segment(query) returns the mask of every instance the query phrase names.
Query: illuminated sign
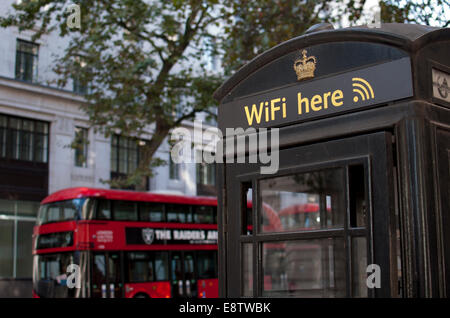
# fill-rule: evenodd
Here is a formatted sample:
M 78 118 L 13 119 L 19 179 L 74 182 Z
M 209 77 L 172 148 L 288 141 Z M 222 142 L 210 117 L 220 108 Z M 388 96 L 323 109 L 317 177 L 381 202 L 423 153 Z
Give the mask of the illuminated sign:
M 219 111 L 220 128 L 249 127 L 273 127 L 314 118 L 324 117 L 342 112 L 349 112 L 359 109 L 387 103 L 391 101 L 407 98 L 413 96 L 410 60 L 408 57 L 397 60 L 357 70 L 297 84 L 263 92 L 256 95 L 244 97 L 222 105 Z
M 36 249 L 57 248 L 65 247 L 69 247 L 73 245 L 73 233 L 72 231 L 69 231 L 65 232 L 61 232 L 39 235 L 37 238 L 36 245 Z
M 125 230 L 127 244 L 138 245 L 154 245 L 161 244 L 165 245 L 170 244 L 217 244 L 217 238 L 218 234 L 217 230 L 207 229 L 208 230 L 198 229 L 175 229 L 157 228 L 127 227 Z

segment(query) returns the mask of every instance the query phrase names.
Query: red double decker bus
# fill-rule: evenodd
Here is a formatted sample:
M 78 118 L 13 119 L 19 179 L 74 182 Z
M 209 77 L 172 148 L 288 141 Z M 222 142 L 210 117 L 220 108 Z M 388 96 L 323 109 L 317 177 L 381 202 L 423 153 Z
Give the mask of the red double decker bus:
M 33 235 L 33 297 L 97 297 L 104 298 L 137 297 L 167 298 L 172 297 L 218 297 L 217 262 L 217 226 L 216 217 L 217 199 L 210 197 L 194 197 L 126 191 L 89 188 L 71 188 L 53 193 L 42 201 L 37 223 Z M 72 272 L 80 284 L 73 287 Z

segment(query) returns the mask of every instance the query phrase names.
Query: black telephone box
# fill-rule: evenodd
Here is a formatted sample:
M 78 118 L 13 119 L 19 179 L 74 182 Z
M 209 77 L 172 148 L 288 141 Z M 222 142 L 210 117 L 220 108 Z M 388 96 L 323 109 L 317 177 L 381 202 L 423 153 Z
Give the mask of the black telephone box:
M 380 28 L 356 27 L 336 30 L 327 28 L 292 39 L 264 52 L 239 70 L 216 91 L 215 97 L 219 102 L 219 127 L 224 136 L 223 164 L 219 165 L 219 282 L 221 297 L 450 297 L 450 29 L 404 24 L 383 24 Z

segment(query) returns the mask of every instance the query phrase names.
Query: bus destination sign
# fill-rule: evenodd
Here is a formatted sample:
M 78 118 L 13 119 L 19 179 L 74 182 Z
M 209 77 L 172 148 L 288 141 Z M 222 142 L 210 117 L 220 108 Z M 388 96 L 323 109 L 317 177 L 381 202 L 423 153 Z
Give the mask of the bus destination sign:
M 376 65 L 361 69 L 307 82 L 301 82 L 285 87 L 264 92 L 260 94 L 249 96 L 221 105 L 219 112 L 219 125 L 221 129 L 226 128 L 271 127 L 282 126 L 286 124 L 343 112 L 347 112 L 357 109 L 385 103 L 413 96 L 410 59 L 407 57 L 385 63 Z

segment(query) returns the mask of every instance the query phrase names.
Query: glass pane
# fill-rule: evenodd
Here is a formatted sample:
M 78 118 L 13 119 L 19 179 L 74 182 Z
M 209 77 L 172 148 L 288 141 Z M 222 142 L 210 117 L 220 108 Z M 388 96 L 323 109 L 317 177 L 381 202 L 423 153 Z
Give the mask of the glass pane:
M 121 282 L 120 275 L 120 259 L 119 254 L 114 253 L 110 253 L 109 255 L 108 262 L 108 277 L 109 283 L 119 283 Z
M 131 201 L 112 201 L 113 206 L 114 210 L 114 219 L 117 220 L 124 220 L 137 221 L 137 214 L 136 203 L 135 203 Z
M 47 135 L 39 134 L 35 134 L 34 139 L 34 161 L 41 162 L 46 162 L 47 160 L 47 151 L 48 137 Z
M 246 243 L 242 245 L 242 296 L 249 297 L 253 296 L 253 247 L 252 243 Z
M 61 220 L 61 208 L 60 204 L 56 204 L 54 205 L 50 205 L 47 211 L 47 217 L 46 222 L 55 222 Z
M 355 165 L 353 166 L 349 166 L 349 187 L 351 195 L 350 198 L 350 227 L 364 227 L 366 224 L 366 217 L 367 219 L 366 210 L 366 198 L 364 176 L 364 165 Z
M 173 254 L 172 257 L 171 264 L 172 276 L 172 280 L 175 281 L 182 280 L 183 276 L 182 275 L 182 269 L 181 256 L 178 254 Z
M 198 277 L 200 279 L 208 279 L 215 278 L 217 277 L 216 270 L 216 253 L 212 251 L 199 251 L 197 255 Z
M 74 150 L 75 162 L 75 166 L 80 167 L 87 167 L 87 160 L 88 138 L 88 129 L 86 128 L 79 127 L 75 127 L 75 141 L 73 145 L 75 152 Z
M 18 221 L 17 244 L 17 252 L 16 273 L 16 277 L 21 278 L 28 278 L 32 276 L 32 237 L 34 222 L 28 222 Z
M 353 237 L 352 240 L 352 264 L 353 262 L 352 271 L 352 281 L 353 297 L 368 297 L 368 291 L 366 282 L 367 276 L 366 270 L 367 266 L 367 256 L 366 237 Z
M 192 253 L 190 252 L 185 252 L 184 257 L 184 272 L 185 278 L 186 280 L 190 280 L 195 278 L 194 269 L 194 257 Z
M 260 218 L 260 231 L 265 232 L 296 231 L 343 227 L 344 223 L 345 207 L 345 195 L 344 191 L 345 187 L 344 171 L 341 167 L 313 172 L 302 173 L 262 180 L 260 182 L 261 199 L 263 203 L 263 212 Z
M 189 207 L 187 206 L 169 204 L 168 206 L 167 204 L 167 221 L 170 222 L 175 222 L 182 223 L 186 222 L 186 216 L 185 212 L 189 214 Z
M 106 274 L 105 255 L 103 254 L 96 254 L 95 256 L 94 254 L 93 279 L 93 284 L 98 286 L 93 287 L 95 288 L 99 288 L 98 284 L 105 283 L 106 281 Z
M 28 42 L 21 40 L 17 40 L 17 50 L 23 52 L 35 55 L 38 53 L 38 48 L 39 48 L 38 44 L 32 43 L 33 42 Z
M 180 164 L 176 163 L 172 160 L 172 156 L 169 156 L 169 179 L 174 180 L 179 180 L 180 178 Z
M 152 262 L 151 262 L 149 253 L 139 252 L 129 253 L 127 257 L 126 271 L 128 272 L 128 282 L 142 282 L 149 281 L 149 273 L 152 266 Z
M 14 237 L 13 239 L 14 231 L 14 222 L 9 220 L 0 220 L 0 277 L 13 277 L 13 247 Z
M 44 122 L 40 122 L 36 121 L 35 124 L 35 131 L 39 133 L 46 134 L 48 133 L 48 124 Z
M 246 182 L 241 185 L 241 235 L 252 235 L 253 231 L 253 214 L 252 191 L 252 182 Z
M 7 132 L 7 128 L 4 128 L 0 126 L 0 153 L 0 157 L 5 157 L 6 155 L 6 148 L 7 144 L 6 140 Z M 1 125 L 1 119 L 0 121 L 0 125 Z
M 213 216 L 214 211 L 212 206 L 193 206 L 194 214 L 194 222 L 197 223 L 203 223 L 210 224 L 214 223 Z
M 263 296 L 288 297 L 342 297 L 346 296 L 345 274 L 346 265 L 344 243 L 343 239 L 333 239 L 322 239 L 280 242 L 263 244 Z
M 63 207 L 62 219 L 65 220 L 74 220 L 76 217 L 77 211 L 77 207 L 72 200 L 64 202 L 62 209 Z
M 144 202 L 139 204 L 140 221 L 158 222 L 162 222 L 164 221 L 164 217 L 163 204 L 153 203 Z
M 31 216 L 36 217 L 40 206 L 39 202 L 27 201 L 17 201 L 17 213 L 18 215 Z
M 155 277 L 157 281 L 161 281 L 168 280 L 168 254 L 165 252 L 159 252 L 155 253 Z
M 34 126 L 33 121 L 24 119 L 22 122 L 22 130 L 27 131 L 32 131 L 34 130 Z
M 7 117 L 2 115 L 0 115 L 0 127 L 7 127 Z
M 15 205 L 16 201 L 12 200 L 6 200 L 0 199 L 0 214 L 7 214 L 14 215 L 15 213 Z
M 33 142 L 31 133 L 23 131 L 21 131 L 20 133 L 19 131 L 20 141 L 20 146 L 19 159 L 21 160 L 25 160 L 29 161 L 32 160 L 32 144 Z
M 107 200 L 100 200 L 98 201 L 97 210 L 97 214 L 96 218 L 99 219 L 111 219 L 111 217 L 110 202 Z
M 75 199 L 73 200 L 69 200 L 58 202 L 51 203 L 43 205 L 39 211 L 38 222 L 40 224 L 51 222 L 74 220 L 79 219 L 81 215 L 81 211 L 84 203 L 86 199 Z

